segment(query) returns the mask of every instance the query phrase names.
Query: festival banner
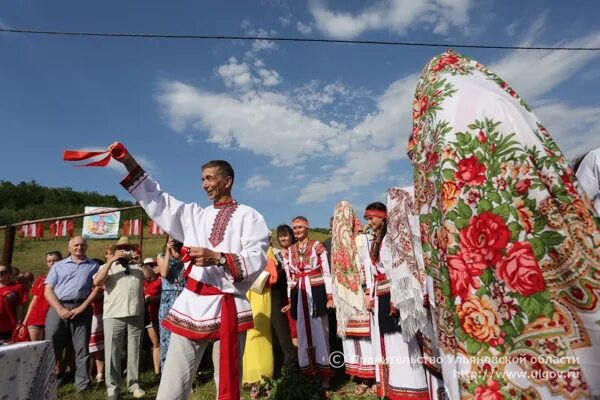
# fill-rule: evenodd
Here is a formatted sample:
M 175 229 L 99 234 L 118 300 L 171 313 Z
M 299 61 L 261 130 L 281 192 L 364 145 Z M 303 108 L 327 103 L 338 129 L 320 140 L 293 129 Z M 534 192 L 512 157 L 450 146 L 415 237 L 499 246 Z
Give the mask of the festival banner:
M 85 211 L 86 214 L 96 212 L 105 211 L 105 213 L 84 217 L 83 221 L 82 236 L 87 239 L 116 239 L 119 235 L 119 231 L 120 211 L 114 211 L 114 208 L 86 206 Z

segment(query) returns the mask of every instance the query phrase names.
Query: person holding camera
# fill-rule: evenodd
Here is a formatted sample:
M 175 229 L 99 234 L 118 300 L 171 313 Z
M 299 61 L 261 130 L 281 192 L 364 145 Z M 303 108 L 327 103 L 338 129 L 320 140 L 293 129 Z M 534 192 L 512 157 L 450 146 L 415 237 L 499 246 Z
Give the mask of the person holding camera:
M 159 272 L 162 279 L 162 288 L 158 318 L 160 322 L 160 365 L 161 371 L 163 370 L 171 335 L 171 331 L 167 329 L 162 325 L 162 321 L 166 318 L 169 311 L 178 296 L 185 289 L 184 265 L 181 259 L 181 251 L 184 244 L 168 236 L 162 253 L 157 256 L 157 260 Z
M 123 350 L 124 340 L 127 336 L 127 388 L 134 398 L 141 398 L 146 394 L 139 384 L 139 362 L 142 337 L 144 326 L 144 275 L 141 267 L 134 257 L 138 253 L 137 246 L 129 242 L 128 237 L 121 237 L 114 247 L 114 253 L 94 276 L 93 282 L 95 286 L 104 286 L 104 301 L 103 316 L 105 340 L 105 356 L 106 368 L 105 379 L 108 399 L 119 399 L 119 389 L 121 378 L 121 357 Z

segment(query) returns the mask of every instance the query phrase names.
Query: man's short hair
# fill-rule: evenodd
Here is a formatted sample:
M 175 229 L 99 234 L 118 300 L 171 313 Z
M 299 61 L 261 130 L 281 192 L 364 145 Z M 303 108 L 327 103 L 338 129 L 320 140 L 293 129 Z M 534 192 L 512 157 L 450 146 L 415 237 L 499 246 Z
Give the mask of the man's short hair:
M 300 220 L 304 221 L 308 223 L 308 219 L 306 217 L 302 216 L 297 216 L 293 218 L 292 221 L 299 220 Z
M 234 178 L 234 170 L 229 162 L 222 160 L 212 160 L 202 165 L 201 169 L 203 170 L 207 168 L 212 168 L 216 167 L 221 176 L 226 177 L 231 177 L 233 184 Z

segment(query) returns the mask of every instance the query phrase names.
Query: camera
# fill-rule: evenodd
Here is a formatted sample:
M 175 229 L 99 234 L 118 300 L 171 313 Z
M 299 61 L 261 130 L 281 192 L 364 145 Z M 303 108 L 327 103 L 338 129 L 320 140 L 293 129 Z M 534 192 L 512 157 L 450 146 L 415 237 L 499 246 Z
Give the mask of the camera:
M 122 253 L 124 257 L 128 259 L 132 259 L 133 257 L 133 251 L 129 250 L 123 250 Z

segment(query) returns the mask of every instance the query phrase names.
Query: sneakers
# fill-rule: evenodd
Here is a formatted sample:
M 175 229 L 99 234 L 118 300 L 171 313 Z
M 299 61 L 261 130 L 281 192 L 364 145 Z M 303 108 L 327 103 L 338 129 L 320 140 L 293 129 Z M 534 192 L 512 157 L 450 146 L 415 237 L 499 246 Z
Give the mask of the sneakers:
M 128 391 L 133 395 L 133 398 L 138 399 L 143 398 L 146 394 L 146 392 L 142 389 L 139 387 L 140 386 L 136 384 L 129 387 Z

